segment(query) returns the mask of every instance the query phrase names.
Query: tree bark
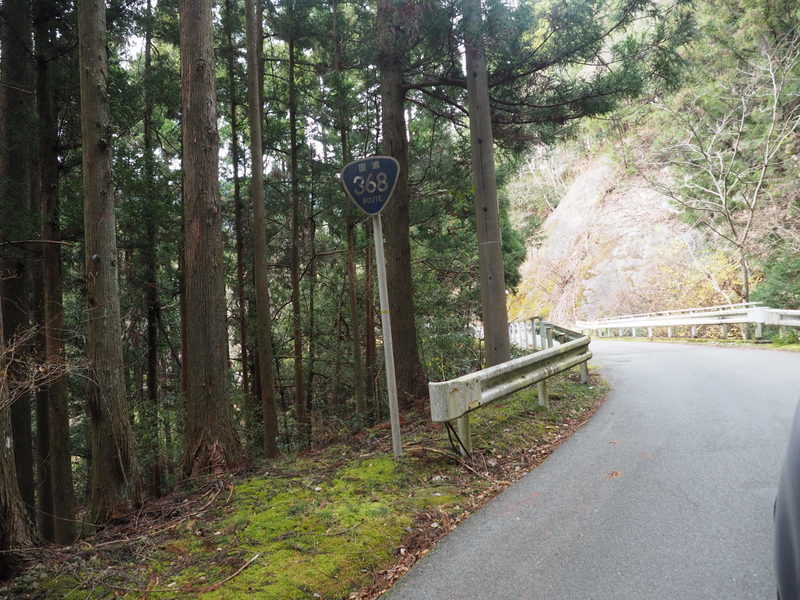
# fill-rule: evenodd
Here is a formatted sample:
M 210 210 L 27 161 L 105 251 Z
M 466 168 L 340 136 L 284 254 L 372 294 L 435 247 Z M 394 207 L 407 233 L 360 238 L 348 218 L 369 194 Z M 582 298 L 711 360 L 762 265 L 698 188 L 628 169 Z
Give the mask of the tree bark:
M 401 9 L 404 3 L 397 4 L 392 0 L 377 0 L 377 22 L 379 54 L 380 86 L 382 110 L 383 152 L 397 160 L 400 166 L 398 179 L 392 198 L 384 208 L 386 235 L 386 262 L 398 395 L 401 408 L 407 409 L 427 397 L 427 379 L 420 362 L 414 313 L 409 230 L 410 224 L 409 207 L 410 203 L 408 147 L 405 116 L 405 92 L 401 59 L 397 50 L 396 29 L 393 24 L 397 11 Z
M 36 530 L 39 537 L 50 542 L 54 540 L 54 515 L 52 478 L 50 472 L 51 455 L 49 393 L 47 387 L 43 386 L 35 391 L 35 417 L 36 421 L 35 442 L 35 467 L 36 471 L 35 518 Z M 33 297 L 32 317 L 37 326 L 34 340 L 40 360 L 46 360 L 46 342 L 44 326 L 44 292 L 43 261 L 38 261 L 34 266 L 32 298 Z M 39 204 L 41 197 L 38 179 L 31 183 L 36 212 L 40 215 L 42 210 Z M 38 177 L 40 170 L 36 161 L 32 166 L 32 174 Z
M 468 99 L 472 155 L 474 198 L 479 254 L 481 299 L 487 366 L 493 366 L 510 360 L 510 349 L 501 232 L 500 227 L 488 81 L 482 31 L 481 0 L 466 0 L 463 10 Z
M 236 255 L 236 293 L 238 318 L 243 409 L 245 416 L 247 442 L 259 438 L 263 442 L 263 433 L 257 436 L 256 423 L 256 409 L 250 389 L 249 342 L 247 319 L 247 299 L 245 293 L 245 282 L 244 209 L 241 192 L 241 179 L 239 171 L 241 152 L 239 140 L 239 121 L 237 111 L 239 104 L 236 82 L 236 54 L 233 38 L 234 30 L 233 19 L 235 14 L 232 0 L 226 0 L 226 33 L 228 44 L 228 54 L 227 61 L 229 96 L 229 118 L 231 130 L 231 154 L 233 170 L 234 204 L 234 220 Z
M 117 513 L 126 511 L 141 501 L 141 485 L 129 417 L 123 375 L 123 360 L 118 282 L 118 265 L 111 149 L 112 138 L 110 109 L 107 86 L 108 80 L 105 5 L 101 0 L 79 0 L 78 10 L 82 158 L 84 207 L 86 294 L 88 322 L 86 344 L 88 367 L 87 400 L 91 422 L 91 458 L 90 495 L 87 520 L 90 524 L 102 523 Z
M 346 224 L 348 293 L 351 321 L 351 348 L 356 406 L 359 418 L 363 422 L 368 422 L 365 394 L 364 372 L 361 353 L 361 332 L 358 303 L 355 251 L 355 238 L 356 216 L 355 207 L 348 202 Z M 344 88 L 344 73 L 341 38 L 339 22 L 338 0 L 333 0 L 331 4 L 332 16 L 332 32 L 334 51 L 334 68 L 338 90 L 339 105 L 337 107 L 337 115 L 343 165 L 349 163 L 352 159 L 350 147 L 349 134 L 352 125 L 347 106 L 347 94 Z
M 30 59 L 31 31 L 31 0 L 4 0 L 2 7 L 2 24 L 0 28 L 0 39 L 2 43 L 2 60 L 0 70 L 3 116 L 0 158 L 0 228 L 4 241 L 28 240 L 33 237 L 30 176 L 33 158 L 29 141 L 34 87 L 32 64 Z M 1 309 L 4 313 L 6 342 L 31 325 L 31 298 L 33 272 L 30 256 L 23 247 L 11 245 L 4 251 L 0 266 L 0 275 L 7 278 Z M 25 394 L 11 406 L 10 416 L 12 425 L 17 477 L 21 494 L 31 519 L 35 519 L 35 506 L 31 412 L 31 397 Z
M 273 355 L 271 317 L 271 304 L 269 291 L 266 220 L 264 201 L 264 187 L 261 121 L 261 90 L 259 80 L 258 48 L 261 42 L 258 32 L 258 15 L 254 0 L 246 0 L 248 96 L 249 106 L 250 144 L 252 168 L 250 190 L 253 214 L 252 225 L 256 295 L 259 388 L 262 400 L 264 451 L 265 457 L 272 458 L 280 455 L 277 443 L 277 410 L 275 394 L 275 379 L 273 369 Z
M 53 55 L 51 32 L 56 15 L 51 0 L 34 0 L 34 27 L 37 73 L 36 79 L 37 95 L 37 112 L 40 128 L 38 165 L 42 236 L 44 337 L 45 341 L 45 361 L 61 364 L 65 362 L 64 320 L 62 274 L 62 261 L 60 245 L 58 171 L 58 132 L 50 74 L 50 66 Z M 76 532 L 76 519 L 69 429 L 68 394 L 66 377 L 60 376 L 47 387 L 49 432 L 47 456 L 43 460 L 49 479 L 52 496 L 46 505 L 52 507 L 52 541 L 66 546 L 74 541 Z M 44 444 L 40 444 L 40 452 L 44 452 Z
M 376 379 L 377 375 L 377 353 L 375 329 L 375 295 L 373 270 L 371 266 L 373 261 L 372 241 L 369 230 L 366 237 L 365 264 L 370 267 L 366 269 L 365 280 L 365 359 L 366 397 L 374 406 L 374 413 L 373 417 L 375 422 L 381 422 L 381 407 L 377 391 Z
M 146 6 L 144 98 L 143 132 L 144 154 L 145 202 L 145 229 L 146 241 L 144 251 L 145 297 L 147 328 L 147 399 L 143 413 L 143 423 L 148 442 L 148 450 L 146 470 L 147 491 L 149 496 L 156 498 L 161 496 L 163 485 L 162 445 L 159 430 L 160 395 L 159 390 L 159 335 L 160 303 L 158 280 L 157 246 L 158 242 L 158 199 L 156 194 L 157 184 L 155 176 L 155 160 L 152 136 L 153 125 L 151 88 L 152 66 L 152 21 L 153 17 L 152 0 L 148 0 Z
M 227 366 L 228 360 L 222 221 L 218 187 L 218 154 L 219 144 L 215 90 L 215 64 L 213 46 L 211 0 L 180 0 L 180 26 L 183 165 L 183 206 L 185 249 L 184 267 L 186 300 L 185 327 L 187 406 L 183 474 L 188 477 L 208 471 L 221 472 L 242 465 L 246 459 L 234 427 Z
M 299 447 L 304 448 L 310 444 L 310 422 L 306 406 L 303 375 L 303 344 L 300 288 L 301 200 L 299 189 L 297 122 L 297 96 L 295 80 L 295 43 L 291 33 L 288 42 L 289 65 L 288 84 L 290 131 L 290 172 L 292 201 L 291 224 L 291 253 L 292 318 L 294 373 L 294 394 L 295 414 L 297 422 Z
M 0 582 L 14 575 L 19 567 L 19 558 L 15 550 L 33 545 L 32 526 L 18 487 L 8 403 L 8 384 L 6 374 L 4 332 L 2 311 L 0 314 Z M 3 294 L 3 281 L 0 277 L 0 298 Z

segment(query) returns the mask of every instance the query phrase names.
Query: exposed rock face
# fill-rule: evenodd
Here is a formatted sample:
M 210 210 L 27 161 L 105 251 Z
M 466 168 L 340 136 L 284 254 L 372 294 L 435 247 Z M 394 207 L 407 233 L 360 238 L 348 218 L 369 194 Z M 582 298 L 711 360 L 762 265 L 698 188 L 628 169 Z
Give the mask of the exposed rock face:
M 579 319 L 665 309 L 673 305 L 679 291 L 693 290 L 696 301 L 726 302 L 712 271 L 709 249 L 703 248 L 699 233 L 677 218 L 675 211 L 664 196 L 649 188 L 641 177 L 627 174 L 608 158 L 601 157 L 594 160 L 578 175 L 557 207 L 547 218 L 542 229 L 543 241 L 540 247 L 529 249 L 527 258 L 522 267 L 522 284 L 510 303 L 510 319 L 541 315 L 554 322 L 569 324 Z

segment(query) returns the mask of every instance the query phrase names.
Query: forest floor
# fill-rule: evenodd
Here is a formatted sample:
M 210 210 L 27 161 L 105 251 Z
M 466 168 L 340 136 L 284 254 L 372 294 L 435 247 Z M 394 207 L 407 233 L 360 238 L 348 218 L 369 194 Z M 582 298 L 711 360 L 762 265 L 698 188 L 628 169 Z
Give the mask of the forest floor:
M 388 427 L 379 425 L 353 436 L 332 437 L 325 445 L 295 456 L 260 463 L 229 477 L 184 482 L 184 487 L 66 548 L 42 548 L 31 551 L 29 568 L 0 590 L 0 598 L 30 599 L 69 598 L 223 599 L 248 598 L 287 600 L 309 598 L 371 600 L 381 595 L 441 538 L 483 504 L 534 467 L 588 420 L 609 392 L 609 385 L 592 372 L 589 385 L 579 384 L 577 372 L 558 376 L 549 382 L 550 408 L 540 407 L 532 389 L 471 414 L 474 451 L 467 459 L 455 452 L 446 428 L 421 414 L 403 423 L 404 456 L 393 459 Z

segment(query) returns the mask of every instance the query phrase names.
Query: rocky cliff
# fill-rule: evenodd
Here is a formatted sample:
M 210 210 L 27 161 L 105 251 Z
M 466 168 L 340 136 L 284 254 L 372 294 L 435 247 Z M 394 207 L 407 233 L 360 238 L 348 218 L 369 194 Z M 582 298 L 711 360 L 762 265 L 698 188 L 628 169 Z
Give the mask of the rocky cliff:
M 521 268 L 522 282 L 509 304 L 510 319 L 541 315 L 554 322 L 569 324 L 575 320 L 728 301 L 728 295 L 724 290 L 736 273 L 730 261 L 720 250 L 704 242 L 697 231 L 679 219 L 677 213 L 666 198 L 650 188 L 641 176 L 627 173 L 610 158 L 601 156 L 584 163 L 564 196 L 542 225 L 540 246 L 529 248 L 527 258 Z

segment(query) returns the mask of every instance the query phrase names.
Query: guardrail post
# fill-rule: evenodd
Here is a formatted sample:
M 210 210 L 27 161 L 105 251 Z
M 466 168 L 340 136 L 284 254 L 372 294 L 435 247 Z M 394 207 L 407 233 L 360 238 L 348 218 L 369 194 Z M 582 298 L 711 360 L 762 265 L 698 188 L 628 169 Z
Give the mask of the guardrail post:
M 456 419 L 456 431 L 460 441 L 460 453 L 465 456 L 472 452 L 471 429 L 469 419 L 469 415 L 468 413 Z
M 742 340 L 750 340 L 751 337 L 750 332 L 749 324 L 745 323 L 741 323 Z
M 692 338 L 696 338 L 697 336 L 697 327 L 696 325 L 692 325 L 691 328 L 691 336 Z
M 584 362 L 580 364 L 580 382 L 583 384 L 587 384 L 589 381 L 589 377 L 588 362 Z
M 780 337 L 784 337 L 787 335 L 788 331 L 787 326 L 783 325 L 782 325 L 780 326 L 779 327 L 779 335 Z
M 550 407 L 546 380 L 544 380 L 537 383 L 537 392 L 539 405 L 548 408 Z
M 763 324 L 759 322 L 758 321 L 755 325 L 755 337 L 758 341 L 759 340 L 763 338 Z
M 552 348 L 554 345 L 553 338 L 554 330 L 552 325 L 547 325 L 546 330 L 547 348 Z
M 545 322 L 542 320 L 539 327 L 540 341 L 540 345 L 542 350 L 547 349 L 547 335 L 546 330 L 547 328 Z
M 727 339 L 729 334 L 729 326 L 726 322 L 721 325 L 722 331 L 722 337 L 723 339 Z
M 672 338 L 673 336 L 673 329 L 671 326 L 667 328 L 668 336 L 668 338 Z
M 653 327 L 648 327 L 648 336 L 649 338 L 653 338 Z

